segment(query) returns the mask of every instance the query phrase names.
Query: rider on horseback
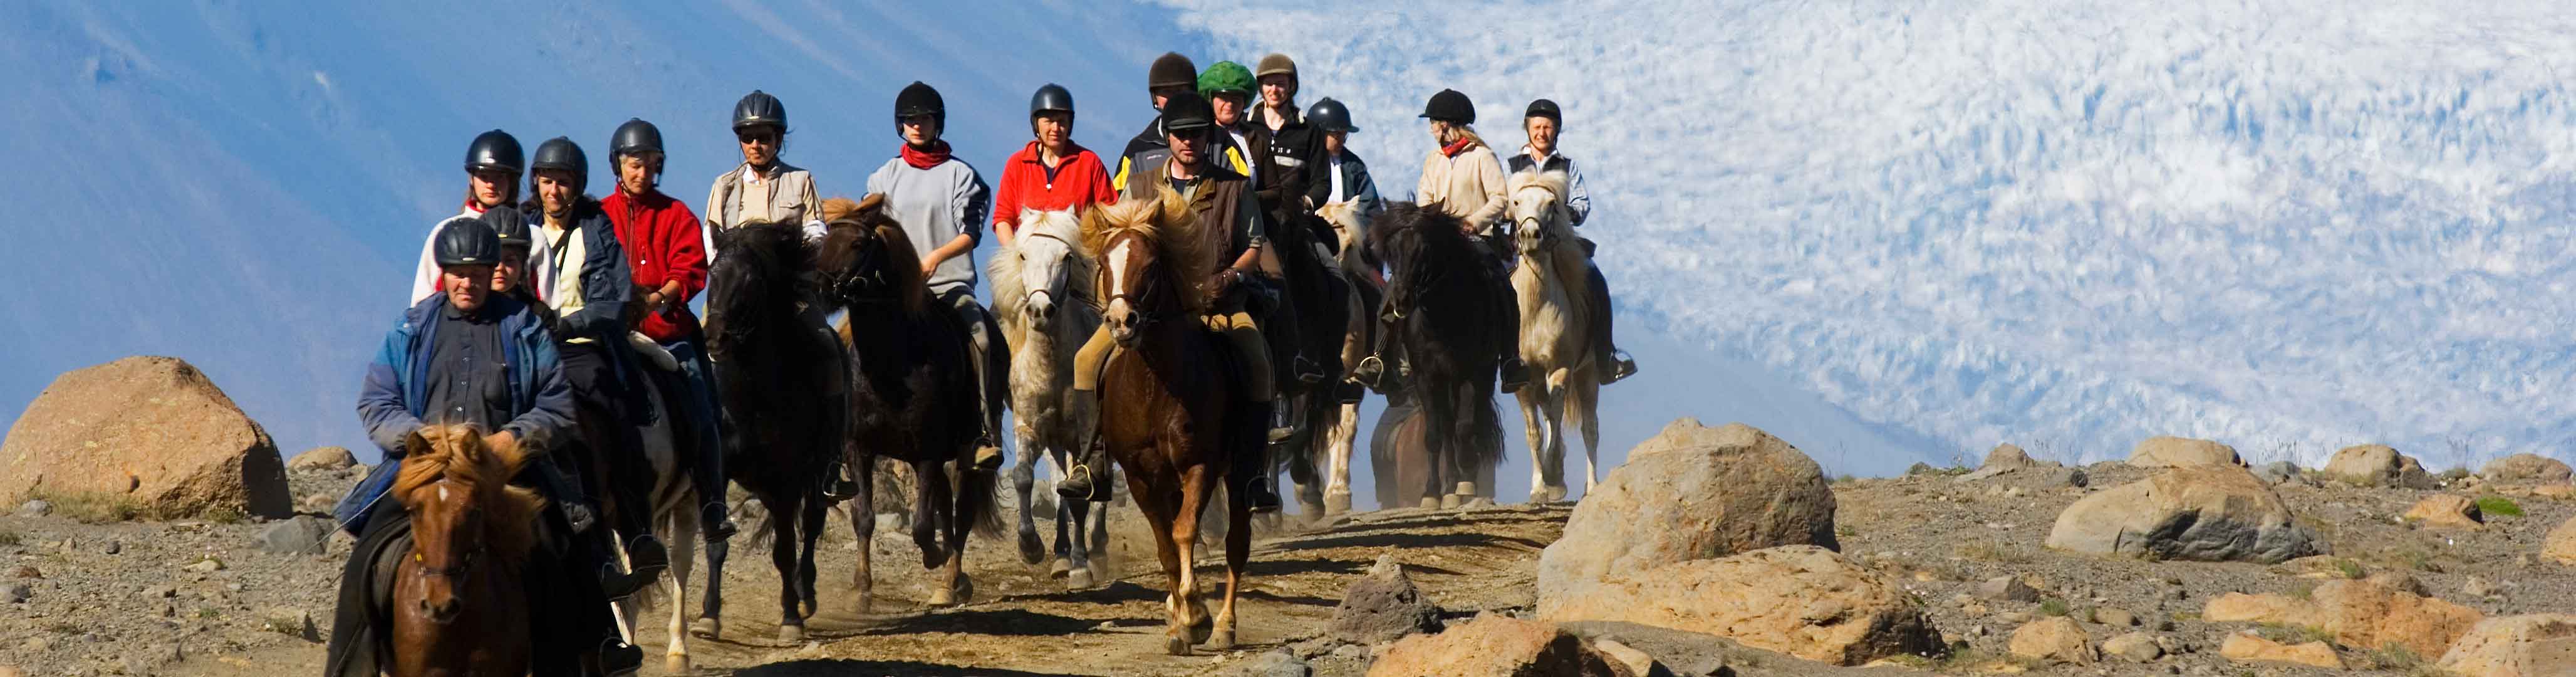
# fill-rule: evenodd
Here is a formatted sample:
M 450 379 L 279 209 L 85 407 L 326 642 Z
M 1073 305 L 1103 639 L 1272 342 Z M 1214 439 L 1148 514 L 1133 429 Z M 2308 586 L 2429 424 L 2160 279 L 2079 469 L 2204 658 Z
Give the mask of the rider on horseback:
M 1162 117 L 1158 115 L 1127 143 L 1120 156 L 1116 170 L 1110 181 L 1113 189 L 1124 191 L 1131 177 L 1165 161 L 1170 153 Z M 1195 64 L 1187 57 L 1174 52 L 1166 52 L 1149 65 L 1148 90 L 1154 107 L 1158 112 L 1164 109 L 1170 96 L 1179 92 L 1196 90 L 1197 70 Z
M 1332 203 L 1353 202 L 1364 221 L 1384 210 L 1383 202 L 1364 161 L 1347 147 L 1347 136 L 1360 130 L 1352 124 L 1349 111 L 1343 103 L 1326 97 L 1308 109 L 1307 119 L 1320 133 L 1324 154 L 1317 171 L 1324 174 L 1324 179 L 1311 182 L 1307 195 L 1308 202 L 1317 207 Z
M 1505 336 L 1519 335 L 1518 300 L 1509 282 L 1511 237 L 1509 231 L 1489 232 L 1500 222 L 1509 202 L 1504 192 L 1505 181 L 1498 159 L 1472 127 L 1476 116 L 1472 102 L 1462 93 L 1446 88 L 1432 96 L 1420 117 L 1430 119 L 1430 130 L 1439 146 L 1427 155 L 1416 193 L 1419 205 L 1460 218 L 1470 234 L 1485 237 L 1488 267 L 1494 272 L 1489 290 L 1499 312 L 1494 330 Z M 1499 370 L 1499 388 L 1507 393 L 1528 385 L 1528 375 L 1514 342 L 1504 341 Z M 1381 332 L 1378 349 L 1355 370 L 1355 378 L 1374 387 L 1383 374 L 1385 360 L 1379 357 L 1398 345 L 1387 345 L 1386 336 L 1394 332 Z
M 1210 241 L 1225 248 L 1219 260 L 1228 262 L 1209 289 L 1222 297 L 1202 319 L 1210 330 L 1222 334 L 1238 360 L 1245 398 L 1279 407 L 1268 346 L 1247 306 L 1254 276 L 1277 274 L 1276 260 L 1265 255 L 1266 227 L 1261 210 L 1250 194 L 1247 178 L 1217 163 L 1214 150 L 1220 144 L 1217 117 L 1206 99 L 1194 93 L 1177 92 L 1167 98 L 1163 123 L 1171 153 L 1164 164 L 1141 170 L 1129 183 L 1122 199 L 1157 199 L 1156 187 L 1168 187 L 1191 206 L 1191 214 L 1211 233 L 1228 233 L 1229 237 Z M 1066 498 L 1099 502 L 1108 498 L 1106 449 L 1096 435 L 1056 490 Z M 1260 450 L 1253 447 L 1228 475 L 1246 483 L 1244 497 L 1255 512 L 1276 511 L 1280 505 Z M 1075 390 L 1096 393 L 1114 342 L 1105 325 L 1076 353 Z
M 1040 87 L 1032 96 L 1029 113 L 1034 140 L 1006 161 L 990 220 L 1001 245 L 1011 246 L 1022 210 L 1084 210 L 1098 204 L 1116 203 L 1117 197 L 1096 154 L 1070 139 L 1075 117 L 1074 101 L 1066 88 L 1052 83 Z
M 1273 128 L 1255 123 L 1249 114 L 1254 83 L 1251 72 L 1236 62 L 1220 61 L 1199 76 L 1200 92 L 1211 106 L 1219 149 L 1209 155 L 1220 166 L 1245 176 L 1269 232 L 1264 244 L 1302 242 L 1309 239 L 1283 230 L 1301 222 L 1306 165 L 1300 158 L 1312 157 L 1310 149 L 1298 148 L 1288 165 L 1276 161 Z M 1250 280 L 1262 326 L 1272 353 L 1287 358 L 1274 364 L 1274 382 L 1285 388 L 1288 384 L 1311 385 L 1324 379 L 1323 370 L 1304 353 L 1298 334 L 1296 298 L 1286 293 L 1281 256 L 1313 256 L 1312 251 L 1282 251 L 1280 246 L 1264 246 L 1262 253 L 1263 268 L 1271 275 Z M 1297 419 L 1302 409 L 1280 399 L 1267 439 L 1274 443 L 1285 441 L 1303 422 Z M 1299 135 L 1301 144 L 1312 140 L 1302 126 L 1291 129 Z M 1293 90 L 1293 63 L 1286 66 Z M 1275 69 L 1285 57 L 1269 62 Z
M 402 465 L 406 439 L 430 420 L 490 429 L 493 443 L 542 450 L 569 427 L 573 401 L 543 319 L 528 304 L 492 292 L 502 277 L 494 268 L 504 257 L 501 239 L 485 220 L 459 216 L 441 224 L 432 245 L 433 260 L 441 267 L 441 291 L 407 309 L 367 371 L 358 405 L 359 417 L 387 457 L 335 507 L 335 517 L 359 539 L 344 570 L 327 656 L 327 675 L 373 677 L 392 659 L 383 631 L 388 625 L 393 563 L 410 531 L 410 515 L 399 502 L 382 501 Z M 539 525 L 539 544 L 522 573 L 529 578 L 533 627 L 549 636 L 537 641 L 539 673 L 631 674 L 641 662 L 641 652 L 623 642 L 605 608 L 608 598 L 593 575 L 602 553 L 571 547 L 569 522 L 561 510 L 548 510 Z M 532 463 L 541 491 L 562 481 L 542 479 L 552 463 Z
M 469 186 L 460 212 L 454 216 L 471 218 L 478 217 L 492 207 L 509 205 L 517 201 L 517 181 L 524 165 L 525 154 L 514 137 L 498 128 L 477 135 L 470 143 L 464 167 L 469 177 Z M 441 270 L 434 260 L 433 251 L 441 225 L 454 218 L 449 216 L 431 229 L 421 251 L 409 299 L 417 302 L 440 294 Z
M 868 193 L 884 195 L 886 213 L 902 225 L 917 251 L 931 293 L 961 317 L 971 341 L 974 367 L 983 411 L 983 427 L 975 442 L 974 468 L 986 471 L 998 470 L 1004 459 L 998 444 L 1001 414 L 1007 403 L 1006 354 L 999 328 L 973 293 L 977 278 L 973 257 L 989 207 L 990 189 L 974 168 L 952 155 L 950 145 L 941 138 L 945 120 L 944 100 L 935 88 L 917 81 L 905 87 L 896 98 L 894 118 L 902 144 L 897 155 L 870 175 L 865 186 Z
M 1561 129 L 1561 112 L 1556 102 L 1540 98 L 1528 105 L 1524 118 L 1524 128 L 1529 140 L 1520 153 L 1507 160 L 1508 171 L 1515 174 L 1523 171 L 1560 172 L 1566 176 L 1566 194 L 1563 203 L 1571 215 L 1572 226 L 1582 226 L 1590 211 L 1589 197 L 1580 170 L 1573 159 L 1558 152 L 1557 142 Z M 1585 272 L 1580 276 L 1566 275 L 1562 279 L 1587 278 L 1591 308 L 1600 309 L 1590 314 L 1590 332 L 1598 363 L 1604 367 L 1599 378 L 1606 385 L 1635 374 L 1637 368 L 1633 359 L 1615 347 L 1612 340 L 1611 299 L 1602 273 L 1592 260 L 1596 247 L 1594 241 L 1577 236 L 1577 240 L 1584 251 L 1583 261 L 1553 261 L 1558 269 L 1568 271 L 1578 262 Z
M 698 318 L 688 310 L 688 300 L 706 286 L 708 260 L 698 218 L 686 204 L 657 190 L 665 158 L 663 140 L 654 124 L 632 118 L 613 131 L 610 151 L 618 188 L 599 203 L 630 265 L 632 284 L 643 289 L 641 322 L 635 329 L 678 359 L 690 391 L 675 407 L 696 433 L 696 465 L 690 470 L 693 486 L 706 503 L 699 508 L 706 540 L 722 540 L 738 530 L 726 513 L 720 409 L 716 406 Z

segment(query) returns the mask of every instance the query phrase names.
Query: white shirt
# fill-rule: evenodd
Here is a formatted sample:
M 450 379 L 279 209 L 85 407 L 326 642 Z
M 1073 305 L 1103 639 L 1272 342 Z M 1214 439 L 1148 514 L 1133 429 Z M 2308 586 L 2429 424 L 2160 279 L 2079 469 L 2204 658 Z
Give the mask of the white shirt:
M 1329 156 L 1329 172 L 1330 190 L 1327 202 L 1337 203 L 1346 201 L 1351 198 L 1346 192 L 1343 175 L 1341 168 L 1344 162 L 1343 158 L 1338 155 Z

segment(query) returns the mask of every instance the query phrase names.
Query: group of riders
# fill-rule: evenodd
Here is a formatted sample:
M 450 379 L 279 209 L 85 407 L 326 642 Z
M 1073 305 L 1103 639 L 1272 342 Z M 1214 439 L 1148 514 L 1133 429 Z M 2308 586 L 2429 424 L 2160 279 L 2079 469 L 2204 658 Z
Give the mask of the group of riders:
M 721 232 L 756 223 L 796 224 L 811 242 L 825 236 L 824 204 L 812 175 L 780 157 L 792 127 L 778 97 L 755 90 L 735 104 L 731 121 L 742 162 L 715 178 L 700 212 L 657 189 L 664 170 L 665 141 L 653 123 L 633 118 L 614 129 L 606 156 L 616 184 L 602 199 L 589 194 L 590 157 L 578 143 L 559 135 L 524 153 L 515 137 L 496 129 L 473 138 L 464 159 L 467 187 L 459 212 L 434 224 L 422 249 L 407 307 L 368 367 L 356 409 L 386 458 L 336 507 L 335 518 L 360 541 L 346 567 L 329 652 L 330 675 L 375 675 L 384 663 L 387 579 L 411 520 L 400 503 L 384 500 L 413 435 L 427 423 L 472 424 L 493 441 L 545 451 L 516 479 L 547 497 L 539 544 L 523 571 L 535 615 L 537 674 L 627 674 L 639 666 L 642 653 L 624 642 L 606 603 L 638 592 L 665 571 L 670 554 L 648 528 L 656 473 L 644 456 L 643 426 L 657 422 L 671 431 L 664 443 L 709 451 L 682 454 L 703 538 L 717 543 L 739 531 L 727 513 L 723 410 L 715 395 L 703 330 L 687 304 L 706 288 Z M 1112 169 L 1070 138 L 1076 112 L 1070 91 L 1051 83 L 1034 92 L 1028 110 L 1033 140 L 1006 160 L 997 192 L 944 141 L 946 104 L 932 86 L 912 82 L 894 100 L 899 151 L 864 182 L 916 245 L 930 293 L 953 309 L 969 330 L 979 369 L 1005 368 L 1007 349 L 989 311 L 976 301 L 973 253 L 987 227 L 1007 247 L 1023 210 L 1071 210 L 1174 193 L 1225 249 L 1218 288 L 1246 288 L 1267 301 L 1213 306 L 1204 321 L 1236 351 L 1252 393 L 1274 393 L 1288 378 L 1309 385 L 1328 377 L 1285 333 L 1280 257 L 1337 255 L 1327 246 L 1298 251 L 1272 246 L 1272 228 L 1300 227 L 1326 205 L 1344 204 L 1366 217 L 1385 209 L 1367 165 L 1345 145 L 1355 129 L 1345 105 L 1328 97 L 1300 110 L 1298 66 L 1285 55 L 1269 54 L 1251 68 L 1226 60 L 1200 71 L 1188 57 L 1167 52 L 1148 68 L 1148 90 L 1159 115 L 1129 142 Z M 1569 179 L 1565 203 L 1578 226 L 1590 207 L 1576 164 L 1555 146 L 1563 115 L 1545 98 L 1525 108 L 1523 152 L 1503 161 L 1475 131 L 1476 110 L 1465 94 L 1443 89 L 1422 111 L 1437 145 L 1426 157 L 1415 194 L 1419 204 L 1460 218 L 1490 243 L 1495 270 L 1509 268 L 1504 168 L 1561 172 Z M 1109 460 L 1096 442 L 1073 462 L 1055 486 L 1068 500 L 1107 500 Z M 973 463 L 983 472 L 1001 466 L 1000 415 L 1008 396 L 995 378 L 981 378 L 985 413 Z M 1383 341 L 1347 377 L 1367 387 L 1391 388 L 1402 363 Z M 1075 388 L 1094 392 L 1113 343 L 1104 328 L 1077 353 Z M 1634 362 L 1611 347 L 1606 311 L 1589 327 L 1606 384 L 1635 372 Z M 1278 510 L 1275 480 L 1236 482 L 1257 512 Z M 825 496 L 844 501 L 858 488 L 839 465 L 818 480 Z M 1271 440 L 1283 440 L 1297 423 L 1285 397 L 1273 397 Z M 1527 382 L 1516 354 L 1501 357 L 1500 387 L 1510 392 Z M 806 321 L 829 341 L 826 303 L 815 302 Z M 1596 308 L 1607 308 L 1607 287 L 1594 267 L 1588 285 Z M 1504 275 L 1496 275 L 1499 308 L 1517 308 Z M 1508 313 L 1496 331 L 1517 332 L 1517 314 Z M 603 512 L 602 498 L 626 508 Z

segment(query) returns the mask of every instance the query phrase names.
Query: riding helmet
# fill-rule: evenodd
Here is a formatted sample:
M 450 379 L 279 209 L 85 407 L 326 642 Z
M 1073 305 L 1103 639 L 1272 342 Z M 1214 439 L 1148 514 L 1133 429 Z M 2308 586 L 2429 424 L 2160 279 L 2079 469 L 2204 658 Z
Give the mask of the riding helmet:
M 1200 131 L 1215 126 L 1212 107 L 1206 98 L 1194 92 L 1176 92 L 1169 96 L 1163 109 L 1162 125 L 1165 131 L 1173 133 Z
M 1154 60 L 1149 70 L 1149 91 L 1167 88 L 1195 88 L 1198 73 L 1194 62 L 1187 57 L 1176 52 L 1168 52 Z
M 497 235 L 490 225 L 478 218 L 459 215 L 442 222 L 438 229 L 433 255 L 435 263 L 440 266 L 475 265 L 492 265 L 501 257 L 501 245 Z
M 1029 106 L 1029 114 L 1033 117 L 1044 112 L 1062 112 L 1070 116 L 1075 113 L 1073 98 L 1067 89 L 1057 84 L 1050 83 L 1041 87 L 1034 93 Z
M 1307 112 L 1307 120 L 1317 129 L 1328 132 L 1337 132 L 1354 133 L 1360 130 L 1352 124 L 1348 109 L 1338 100 L 1327 97 L 1310 106 Z
M 464 165 L 467 172 L 490 170 L 500 170 L 515 174 L 522 170 L 525 154 L 515 138 L 499 129 L 494 129 L 476 136 L 469 146 Z
M 788 125 L 782 102 L 774 96 L 759 90 L 755 90 L 740 99 L 734 107 L 732 129 L 737 132 L 756 126 L 772 126 L 784 131 Z
M 1299 77 L 1297 65 L 1290 57 L 1279 53 L 1272 53 L 1265 56 L 1258 61 L 1255 71 L 1256 78 L 1262 78 L 1270 76 L 1283 74 L 1295 79 Z
M 1225 93 L 1237 94 L 1249 99 L 1256 88 L 1250 71 L 1238 63 L 1230 61 L 1221 61 L 1212 65 L 1198 76 L 1197 82 L 1199 93 L 1210 98 Z
M 631 118 L 614 131 L 610 145 L 612 161 L 625 155 L 648 152 L 659 155 L 664 152 L 663 140 L 656 126 L 639 118 Z
M 531 159 L 531 170 L 556 170 L 568 172 L 585 184 L 589 172 L 585 152 L 575 143 L 566 137 L 559 136 L 540 143 Z
M 532 247 L 533 242 L 529 225 L 519 210 L 506 205 L 500 205 L 489 208 L 478 217 L 491 230 L 503 250 L 513 249 L 526 250 Z
M 1558 105 L 1551 100 L 1542 98 L 1532 101 L 1528 106 L 1524 115 L 1524 119 L 1540 117 L 1546 118 L 1560 125 L 1562 124 L 1562 116 Z
M 896 98 L 894 116 L 898 125 L 906 118 L 925 115 L 933 117 L 944 130 L 945 112 L 944 100 L 936 89 L 920 81 L 915 81 L 901 90 Z
M 1444 89 L 1432 96 L 1420 117 L 1433 120 L 1465 124 L 1474 124 L 1476 115 L 1473 105 L 1466 95 L 1453 89 Z

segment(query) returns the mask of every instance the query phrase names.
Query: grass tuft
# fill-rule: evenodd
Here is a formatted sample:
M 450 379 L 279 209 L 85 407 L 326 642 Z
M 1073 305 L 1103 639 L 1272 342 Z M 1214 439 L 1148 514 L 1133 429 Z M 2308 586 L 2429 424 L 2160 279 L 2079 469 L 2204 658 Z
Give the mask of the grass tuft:
M 2071 609 L 2068 603 L 2062 599 L 2052 597 L 2043 599 L 2039 607 L 2039 613 L 2048 616 L 2067 616 Z
M 2360 562 L 2347 558 L 2337 558 L 2334 562 L 2336 569 L 2347 579 L 2357 580 L 2365 577 L 2366 573 Z
M 2475 502 L 2476 507 L 2485 516 L 2521 517 L 2525 514 L 2522 508 L 2515 502 L 2502 496 L 2490 496 L 2479 497 Z
M 99 492 L 57 492 L 39 489 L 28 492 L 29 499 L 43 500 L 51 504 L 55 515 L 65 517 L 87 524 L 97 524 L 130 521 L 145 515 L 144 507 L 140 501 L 128 496 Z

